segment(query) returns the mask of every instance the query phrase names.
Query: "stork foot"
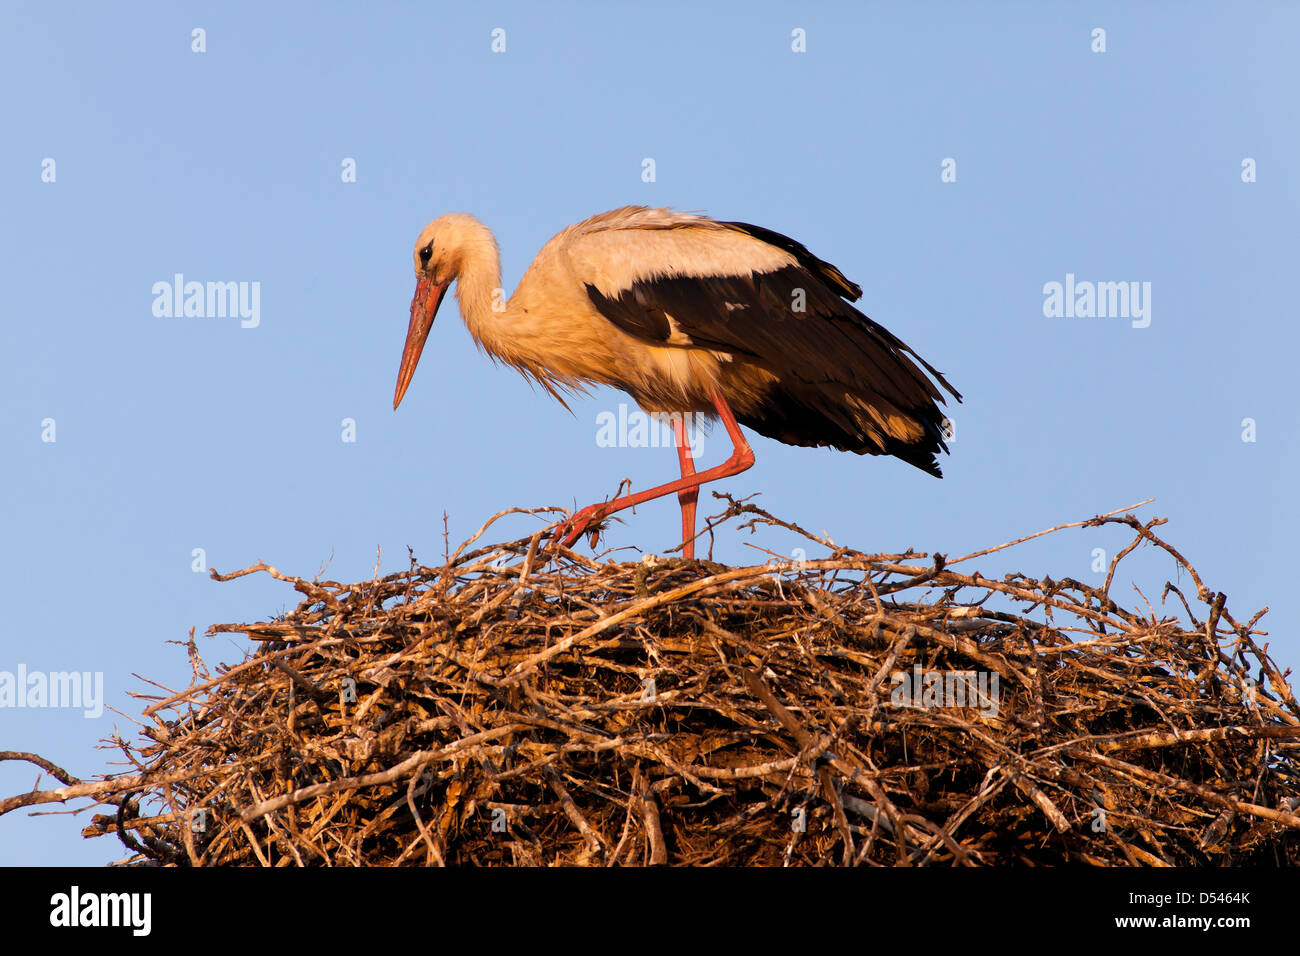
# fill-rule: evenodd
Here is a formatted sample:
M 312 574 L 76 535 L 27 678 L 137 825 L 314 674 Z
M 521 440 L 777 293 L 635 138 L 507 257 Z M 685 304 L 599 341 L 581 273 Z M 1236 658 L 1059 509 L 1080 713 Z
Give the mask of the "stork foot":
M 609 510 L 609 502 L 596 505 L 590 505 L 576 512 L 557 527 L 552 540 L 564 547 L 571 547 L 585 532 L 590 534 L 590 546 L 594 548 L 603 529 L 603 521 Z

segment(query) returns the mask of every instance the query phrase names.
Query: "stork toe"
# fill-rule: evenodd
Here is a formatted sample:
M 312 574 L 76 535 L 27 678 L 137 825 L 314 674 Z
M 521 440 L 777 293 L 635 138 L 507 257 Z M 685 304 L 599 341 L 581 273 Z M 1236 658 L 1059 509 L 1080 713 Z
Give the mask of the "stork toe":
M 559 524 L 553 534 L 553 541 L 564 547 L 571 547 L 586 532 L 590 532 L 590 544 L 593 548 L 596 546 L 603 523 L 604 512 L 608 503 L 584 507 Z

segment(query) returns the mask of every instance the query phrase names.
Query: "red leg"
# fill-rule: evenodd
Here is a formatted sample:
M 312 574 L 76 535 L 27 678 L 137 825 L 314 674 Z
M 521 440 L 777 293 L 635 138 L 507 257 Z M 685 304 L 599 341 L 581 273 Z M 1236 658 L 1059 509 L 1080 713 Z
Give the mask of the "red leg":
M 699 490 L 697 486 L 677 492 L 681 509 L 683 534 L 683 558 L 694 559 L 695 517 Z M 685 425 L 685 415 L 673 417 L 673 425 L 679 457 L 682 477 L 687 478 L 696 474 Z
M 686 521 L 686 505 L 682 492 L 692 492 L 698 496 L 698 488 L 703 484 L 741 473 L 753 465 L 755 458 L 730 409 L 720 393 L 715 391 L 712 396 L 713 403 L 733 443 L 733 452 L 726 462 L 702 472 L 684 475 L 681 479 L 637 493 L 613 499 L 612 501 L 591 505 L 577 512 L 557 529 L 556 536 L 564 546 L 571 546 L 584 532 L 590 524 L 596 523 L 621 510 L 676 492 L 683 506 L 683 526 Z M 693 501 L 689 539 L 694 537 Z

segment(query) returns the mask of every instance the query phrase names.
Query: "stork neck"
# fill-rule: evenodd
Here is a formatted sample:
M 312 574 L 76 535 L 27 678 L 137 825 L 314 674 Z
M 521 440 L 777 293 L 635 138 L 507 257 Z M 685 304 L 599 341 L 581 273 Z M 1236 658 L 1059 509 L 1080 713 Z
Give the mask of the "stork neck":
M 490 237 L 485 241 L 474 242 L 466 247 L 458 277 L 456 293 L 463 318 L 475 338 L 481 341 L 485 330 L 502 317 L 502 313 L 493 309 L 494 303 L 501 303 L 496 309 L 501 309 L 505 301 L 504 291 L 501 287 L 500 257 L 495 244 Z

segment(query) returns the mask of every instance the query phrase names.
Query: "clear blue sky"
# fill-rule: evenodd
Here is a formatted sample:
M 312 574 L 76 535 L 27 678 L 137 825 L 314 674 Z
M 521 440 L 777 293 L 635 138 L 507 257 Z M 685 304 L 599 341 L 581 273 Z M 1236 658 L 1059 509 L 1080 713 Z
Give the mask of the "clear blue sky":
M 407 545 L 430 564 L 442 555 L 442 511 L 457 541 L 504 507 L 589 504 L 629 477 L 639 489 L 677 474 L 672 450 L 599 447 L 595 419 L 627 398 L 605 389 L 565 410 L 476 351 L 449 298 L 400 412 L 390 406 L 413 286 L 411 245 L 424 223 L 446 210 L 472 212 L 497 232 L 508 289 L 546 239 L 567 224 L 624 203 L 667 205 L 761 224 L 798 238 L 864 286 L 861 306 L 939 367 L 966 396 L 942 482 L 900 462 L 754 440 L 757 467 L 722 486 L 858 549 L 967 552 L 1154 496 L 1168 535 L 1243 620 L 1265 604 L 1274 656 L 1300 665 L 1300 599 L 1294 586 L 1296 421 L 1297 23 L 1295 4 L 725 4 L 252 4 L 5 4 L 0 9 L 0 251 L 5 293 L 0 369 L 2 473 L 0 671 L 102 671 L 108 706 L 136 716 L 141 675 L 179 689 L 190 674 L 179 640 L 216 622 L 259 620 L 297 603 L 291 588 L 261 577 L 220 585 L 190 570 L 195 547 L 222 572 L 264 559 L 289 572 L 346 580 L 405 566 Z M 0 749 L 35 750 L 82 776 L 106 769 L 98 738 L 135 730 L 122 714 L 0 708 Z M 0 817 L 0 863 L 103 862 L 126 855 L 114 840 L 82 841 L 78 819 Z M 260 283 L 260 320 L 155 317 L 153 286 L 179 273 L 188 280 Z M 1094 581 L 1092 548 L 1127 544 L 1120 531 L 1071 530 L 980 563 L 988 575 L 1014 570 Z M 1044 286 L 1080 280 L 1150 283 L 1150 320 L 1045 317 Z M 645 505 L 608 540 L 659 552 L 677 543 L 676 500 Z M 1114 585 L 1120 601 L 1157 600 L 1172 563 L 1139 553 Z M 745 540 L 783 551 L 787 539 L 723 533 L 715 556 L 733 564 L 763 559 Z M 246 642 L 228 635 L 199 643 L 209 664 L 240 659 Z M 31 787 L 33 767 L 0 765 L 0 794 Z M 720 429 L 703 443 L 707 464 L 727 453 Z M 191 52 L 193 28 L 206 30 L 206 53 Z M 501 528 L 503 538 L 535 527 L 523 518 Z M 356 160 L 357 182 L 340 181 L 345 158 Z M 791 51 L 793 29 L 806 30 L 806 53 Z M 945 158 L 956 160 L 956 182 L 940 181 Z M 656 161 L 656 182 L 641 180 L 645 157 Z M 356 442 L 342 441 L 342 420 L 355 420 Z M 1244 159 L 1254 159 L 1257 182 L 1242 182 Z M 491 51 L 496 27 L 505 29 L 506 52 Z M 1092 52 L 1096 27 L 1105 29 L 1106 53 Z

